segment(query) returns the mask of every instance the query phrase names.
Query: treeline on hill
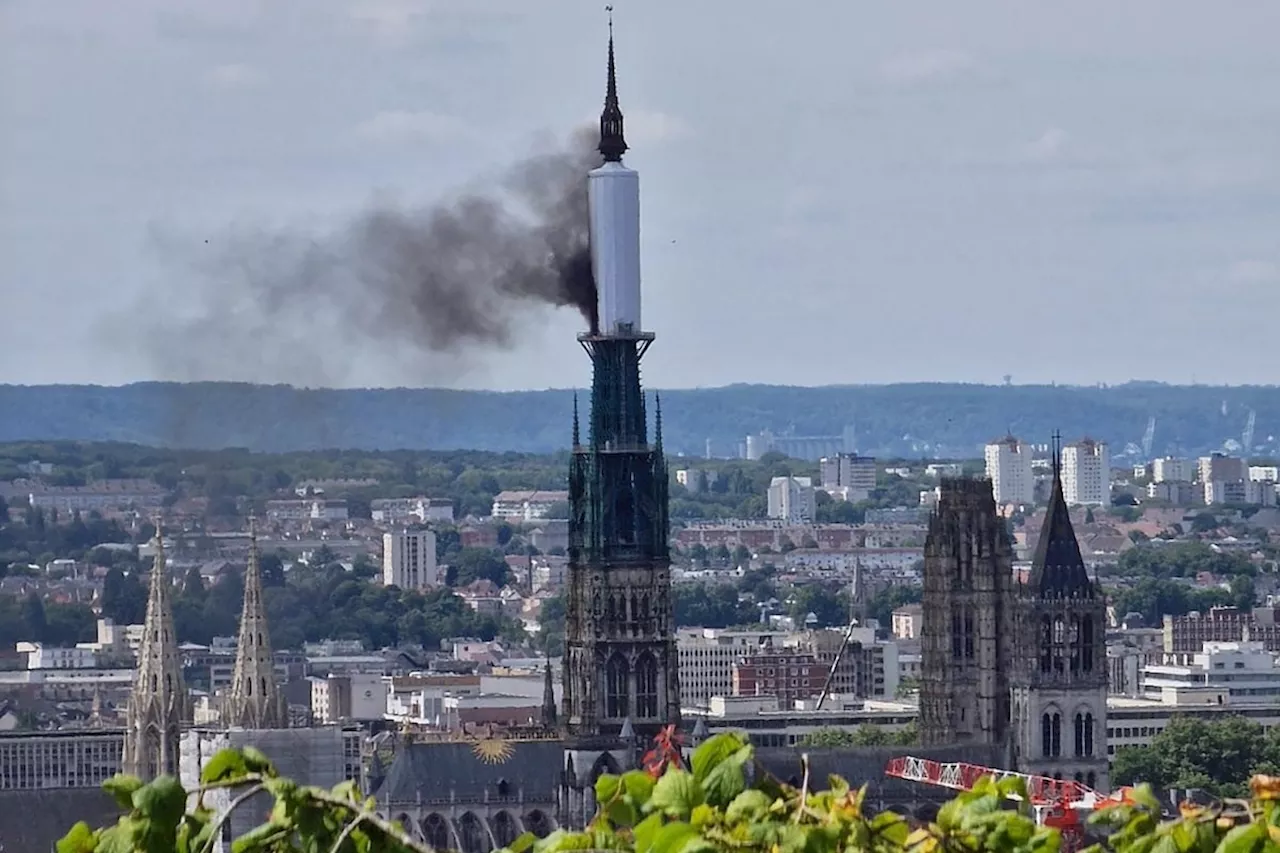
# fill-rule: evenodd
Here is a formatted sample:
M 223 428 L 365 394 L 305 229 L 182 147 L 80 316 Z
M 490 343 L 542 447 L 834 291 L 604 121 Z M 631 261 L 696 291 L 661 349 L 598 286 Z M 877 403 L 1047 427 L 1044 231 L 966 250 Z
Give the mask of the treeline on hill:
M 1121 554 L 1115 566 L 1108 569 L 1109 577 L 1126 581 L 1127 586 L 1116 586 L 1108 591 L 1118 617 L 1134 612 L 1141 613 L 1146 625 L 1159 625 L 1164 615 L 1178 616 L 1193 611 L 1205 611 L 1214 606 L 1231 605 L 1247 609 L 1254 605 L 1257 597 L 1254 580 L 1258 568 L 1243 554 L 1217 551 L 1202 542 L 1143 542 Z M 1185 582 L 1203 572 L 1229 579 L 1229 589 L 1191 587 Z
M 1280 387 L 1173 386 L 1146 381 L 1121 385 L 1095 387 L 929 383 L 884 385 L 808 387 L 751 385 L 663 391 L 665 444 L 670 452 L 701 456 L 709 438 L 715 455 L 732 456 L 748 434 L 841 435 L 847 426 L 855 428 L 859 450 L 882 456 L 974 456 L 984 443 L 1010 430 L 1028 440 L 1046 441 L 1056 429 L 1069 438 L 1091 435 L 1118 448 L 1141 440 L 1149 418 L 1156 418 L 1153 452 L 1197 455 L 1222 448 L 1225 440 L 1239 440 L 1252 410 L 1261 436 L 1269 435 L 1262 425 L 1280 423 Z M 573 390 L 501 393 L 431 389 L 312 389 L 216 383 L 139 383 L 116 388 L 89 386 L 0 386 L 0 442 L 39 438 L 137 442 L 170 447 L 241 447 L 274 452 L 328 448 L 466 448 L 547 452 L 569 446 Z

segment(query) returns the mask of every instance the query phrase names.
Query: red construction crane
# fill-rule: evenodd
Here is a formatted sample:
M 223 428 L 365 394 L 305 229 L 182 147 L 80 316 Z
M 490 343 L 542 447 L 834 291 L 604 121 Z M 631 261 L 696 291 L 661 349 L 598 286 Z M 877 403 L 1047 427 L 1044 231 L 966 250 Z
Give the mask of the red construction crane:
M 1059 829 L 1062 836 L 1062 850 L 1066 853 L 1080 849 L 1084 840 L 1084 823 L 1082 816 L 1107 805 L 1130 801 L 1129 788 L 1122 788 L 1107 796 L 1078 782 L 987 767 L 965 762 L 944 762 L 910 756 L 892 758 L 885 767 L 886 776 L 967 792 L 982 778 L 990 777 L 997 781 L 1009 778 L 1023 779 L 1029 803 L 1032 807 L 1038 823 Z

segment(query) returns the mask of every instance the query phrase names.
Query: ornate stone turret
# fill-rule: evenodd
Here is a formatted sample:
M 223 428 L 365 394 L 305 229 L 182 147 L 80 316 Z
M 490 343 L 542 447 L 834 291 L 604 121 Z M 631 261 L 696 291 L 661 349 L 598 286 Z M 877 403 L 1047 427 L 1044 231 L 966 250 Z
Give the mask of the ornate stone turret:
M 228 697 L 223 710 L 223 721 L 226 725 L 254 729 L 287 728 L 287 714 L 284 698 L 277 685 L 274 669 L 274 662 L 264 604 L 259 554 L 253 518 L 250 518 L 250 550 L 244 585 L 244 596 L 235 667 Z
M 550 658 L 546 659 L 545 670 L 544 693 L 542 709 L 542 722 L 544 729 L 553 730 L 557 728 L 557 711 L 555 699 L 552 667 Z
M 178 775 L 180 727 L 187 721 L 190 707 L 179 658 L 170 599 L 171 586 L 167 576 L 162 531 L 157 521 L 155 538 L 156 554 L 150 578 L 150 587 L 142 641 L 139 649 L 134 687 L 129 697 L 122 768 L 123 772 L 148 780 L 163 774 Z

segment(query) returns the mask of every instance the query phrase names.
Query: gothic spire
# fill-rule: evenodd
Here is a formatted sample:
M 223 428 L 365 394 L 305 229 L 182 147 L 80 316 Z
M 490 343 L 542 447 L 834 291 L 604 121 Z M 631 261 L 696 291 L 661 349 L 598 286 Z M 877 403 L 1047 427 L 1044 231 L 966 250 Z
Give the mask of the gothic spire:
M 606 97 L 600 120 L 600 140 L 598 149 L 606 162 L 620 162 L 628 147 L 624 139 L 623 124 L 623 115 L 618 102 L 613 35 L 612 6 L 608 6 L 609 22 L 607 83 Z
M 250 549 L 244 584 L 244 596 L 234 673 L 222 721 L 229 725 L 253 729 L 287 728 L 284 704 L 276 682 L 273 657 L 264 605 L 259 554 L 256 536 L 255 520 L 250 517 Z
M 1052 447 L 1052 464 L 1053 478 L 1051 494 L 1029 576 L 1029 585 L 1033 593 L 1042 598 L 1092 598 L 1095 594 L 1094 585 L 1088 575 L 1074 530 L 1061 481 L 1061 435 L 1055 432 Z
M 551 662 L 549 656 L 545 663 L 544 694 L 542 708 L 542 723 L 544 728 L 551 729 L 555 727 L 557 722 L 557 713 L 554 692 L 553 675 Z
M 572 433 L 572 446 L 576 448 L 580 443 L 579 415 L 578 404 L 578 398 L 575 390 L 573 397 L 573 410 Z
M 139 649 L 134 685 L 129 697 L 122 769 L 126 773 L 148 780 L 163 774 L 177 775 L 178 767 L 180 729 L 187 716 L 188 698 L 183 680 L 170 601 L 171 586 L 167 573 L 161 525 L 157 518 L 155 542 L 156 555 L 150 575 L 148 600 L 142 640 Z
M 662 416 L 660 394 L 655 391 L 655 449 L 661 451 L 663 445 L 662 430 Z

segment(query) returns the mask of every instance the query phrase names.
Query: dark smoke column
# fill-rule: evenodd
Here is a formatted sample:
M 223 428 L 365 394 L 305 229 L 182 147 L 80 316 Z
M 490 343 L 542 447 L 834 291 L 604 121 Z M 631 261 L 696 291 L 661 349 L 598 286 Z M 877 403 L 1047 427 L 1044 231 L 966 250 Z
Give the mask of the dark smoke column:
M 667 471 L 662 450 L 660 408 L 656 414 L 654 443 L 649 444 L 645 401 L 640 382 L 640 360 L 655 338 L 640 327 L 639 214 L 638 175 L 621 162 L 627 148 L 617 93 L 612 34 L 609 43 L 607 96 L 601 118 L 599 150 L 605 162 L 589 175 L 590 242 L 599 297 L 599 330 L 578 337 L 593 364 L 589 431 L 583 443 L 575 414 L 570 486 L 571 509 L 563 714 L 575 766 L 587 775 L 601 749 L 612 752 L 622 766 L 633 766 L 635 749 L 648 745 L 664 725 L 680 723 L 680 701 L 669 570 Z

